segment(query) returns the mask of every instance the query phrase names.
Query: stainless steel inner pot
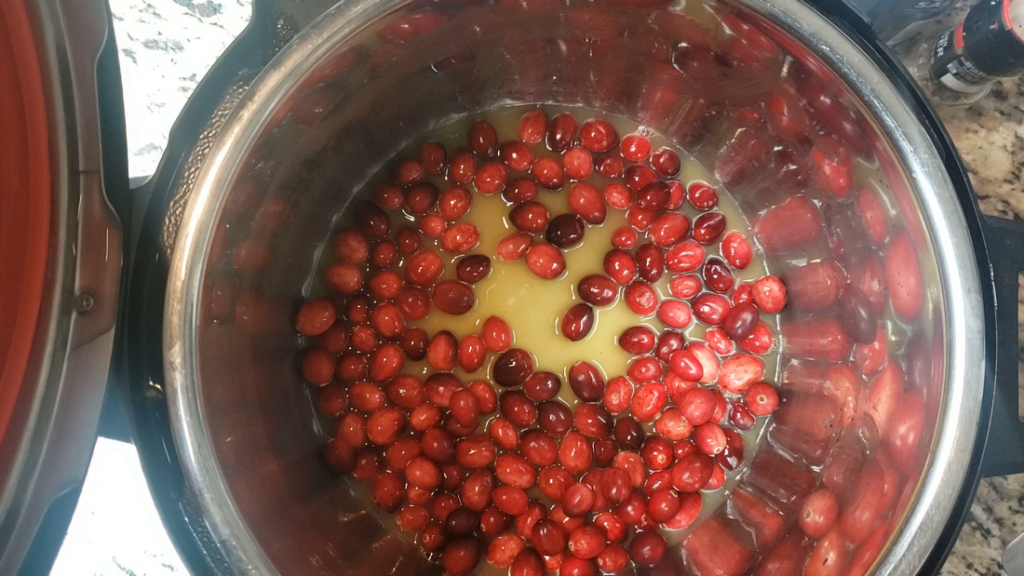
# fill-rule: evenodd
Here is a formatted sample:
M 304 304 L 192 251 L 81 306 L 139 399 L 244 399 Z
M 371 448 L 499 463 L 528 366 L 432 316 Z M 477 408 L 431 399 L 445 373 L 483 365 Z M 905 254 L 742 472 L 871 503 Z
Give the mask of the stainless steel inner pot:
M 732 111 L 770 96 L 779 75 L 798 74 L 819 88 L 818 106 L 810 111 L 876 172 L 876 184 L 886 197 L 893 229 L 905 230 L 915 245 L 929 300 L 899 358 L 907 373 L 907 388 L 921 389 L 926 403 L 921 448 L 912 462 L 899 462 L 900 486 L 893 517 L 886 525 L 874 574 L 914 574 L 932 549 L 962 486 L 979 419 L 984 374 L 983 310 L 971 241 L 948 175 L 930 138 L 887 78 L 845 34 L 798 0 L 666 3 L 650 0 L 563 3 L 530 0 L 490 3 L 455 0 L 419 2 L 349 0 L 336 6 L 299 35 L 270 64 L 234 109 L 202 165 L 176 238 L 165 309 L 164 353 L 176 444 L 188 481 L 221 548 L 240 574 L 408 574 L 440 571 L 423 559 L 411 541 L 386 529 L 364 501 L 322 464 L 318 452 L 333 429 L 319 418 L 294 360 L 301 345 L 290 323 L 295 309 L 307 293 L 323 247 L 356 191 L 396 152 L 435 125 L 456 116 L 517 103 L 576 104 L 624 115 L 658 130 L 711 164 L 728 145 Z M 752 65 L 731 67 L 729 78 L 689 78 L 659 58 L 659 49 L 678 54 L 730 36 L 717 25 L 724 18 L 731 30 L 754 26 L 743 47 Z M 732 189 L 750 218 L 793 193 L 814 195 L 806 182 L 756 178 Z M 877 250 L 851 230 L 849 204 L 822 197 L 828 236 L 843 239 L 850 263 L 877 257 Z M 411 25 L 377 33 L 384 25 L 418 12 Z M 774 49 L 768 38 L 789 55 L 762 66 Z M 424 20 L 442 25 L 420 36 L 413 34 Z M 770 264 L 783 270 L 797 262 L 776 257 Z M 835 453 L 839 435 L 827 446 Z M 679 17 L 681 10 L 702 22 Z M 796 313 L 784 312 L 783 325 Z

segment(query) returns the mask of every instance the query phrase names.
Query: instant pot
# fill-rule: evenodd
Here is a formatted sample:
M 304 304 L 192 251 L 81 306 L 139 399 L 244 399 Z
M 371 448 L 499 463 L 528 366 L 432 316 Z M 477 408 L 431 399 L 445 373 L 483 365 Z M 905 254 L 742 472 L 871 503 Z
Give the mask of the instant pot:
M 868 549 L 875 574 L 937 574 L 963 523 L 981 476 L 1024 472 L 1024 426 L 1017 415 L 1017 278 L 1024 265 L 1024 225 L 981 215 L 961 161 L 936 114 L 860 12 L 839 1 L 739 0 L 708 4 L 754 72 L 742 90 L 722 94 L 658 61 L 659 38 L 672 49 L 721 47 L 709 29 L 684 14 L 687 2 L 604 0 L 589 2 L 436 0 L 254 1 L 252 21 L 212 68 L 180 114 L 156 174 L 142 185 L 129 181 L 119 71 L 109 12 L 102 0 L 17 0 L 0 4 L 0 184 L 0 302 L 2 381 L 0 388 L 0 573 L 40 574 L 48 571 L 74 509 L 97 432 L 135 442 L 160 516 L 193 574 L 427 574 L 441 570 L 421 557 L 411 542 L 387 530 L 318 458 L 326 434 L 293 361 L 298 345 L 290 324 L 322 246 L 355 192 L 391 154 L 442 120 L 503 105 L 545 102 L 587 106 L 641 120 L 706 160 L 719 153 L 705 136 L 714 123 L 729 122 L 731 109 L 764 96 L 762 58 L 778 58 L 778 73 L 800 75 L 810 115 L 881 174 L 886 206 L 912 245 L 926 281 L 929 302 L 903 355 L 908 385 L 924 397 L 919 450 L 897 466 L 901 479 L 892 517 Z M 826 234 L 857 262 L 873 256 L 838 204 L 826 216 Z M 749 188 L 740 204 L 752 215 L 783 198 L 800 180 L 774 179 Z M 666 573 L 689 573 L 681 563 Z

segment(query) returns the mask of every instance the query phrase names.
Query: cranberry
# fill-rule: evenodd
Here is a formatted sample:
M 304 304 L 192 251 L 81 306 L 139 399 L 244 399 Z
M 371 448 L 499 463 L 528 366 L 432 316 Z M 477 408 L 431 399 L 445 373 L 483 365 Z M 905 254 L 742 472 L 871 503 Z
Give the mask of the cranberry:
M 698 216 L 693 223 L 693 236 L 696 241 L 702 244 L 707 245 L 715 243 L 722 235 L 726 226 L 726 219 L 723 213 L 717 212 L 707 212 Z
M 606 184 L 602 190 L 602 194 L 608 205 L 616 209 L 621 210 L 629 209 L 633 202 L 633 193 L 625 184 L 616 181 Z
M 415 327 L 409 329 L 402 335 L 400 344 L 403 352 L 411 361 L 419 361 L 426 357 L 428 346 L 428 340 L 426 332 L 420 328 Z
M 646 502 L 640 494 L 633 492 L 625 500 L 614 509 L 614 513 L 624 522 L 634 526 L 639 523 L 646 513 Z
M 650 382 L 638 388 L 633 397 L 631 405 L 632 415 L 642 422 L 651 422 L 664 406 L 667 399 L 667 394 L 664 385 L 659 382 Z
M 569 340 L 575 342 L 581 340 L 587 336 L 593 326 L 595 317 L 593 308 L 588 304 L 580 303 L 571 307 L 565 314 L 562 319 L 561 326 L 561 333 Z
M 734 340 L 741 340 L 752 334 L 757 326 L 760 319 L 757 308 L 753 304 L 745 303 L 733 307 L 726 315 L 723 321 L 723 328 L 726 334 Z
M 613 574 L 618 573 L 626 567 L 629 561 L 629 556 L 625 548 L 619 545 L 608 545 L 596 558 L 598 567 L 605 573 Z
M 715 422 L 708 422 L 698 426 L 693 431 L 693 441 L 700 451 L 710 456 L 715 456 L 721 453 L 725 449 L 726 441 L 726 437 L 724 431 Z
M 618 136 L 615 130 L 608 122 L 601 120 L 588 120 L 581 125 L 579 137 L 581 143 L 584 147 L 593 152 L 605 152 L 612 149 L 618 140 Z
M 514 560 L 525 548 L 525 543 L 522 538 L 517 535 L 509 533 L 505 534 L 497 532 L 493 541 L 489 544 L 486 554 L 487 560 L 492 564 L 501 568 L 506 568 L 511 566 Z
M 599 402 L 603 397 L 605 389 L 605 382 L 604 378 L 597 368 L 585 361 L 579 361 L 571 365 L 568 376 L 569 385 L 576 396 L 581 400 L 585 402 Z
M 566 490 L 562 499 L 562 506 L 566 515 L 570 517 L 580 517 L 585 515 L 592 509 L 595 498 L 594 490 L 589 486 L 581 482 L 577 482 L 569 486 Z
M 403 196 L 399 187 L 391 183 L 382 182 L 375 185 L 374 190 L 374 196 L 377 203 L 384 208 L 391 210 L 396 210 L 401 207 L 403 200 Z
M 630 364 L 627 370 L 627 376 L 636 383 L 643 383 L 653 381 L 661 378 L 663 374 L 663 367 L 658 359 L 650 357 L 643 357 L 635 360 Z
M 545 232 L 545 239 L 551 244 L 559 248 L 568 248 L 577 245 L 582 241 L 585 231 L 585 225 L 582 218 L 575 214 L 561 214 L 551 219 Z
M 673 446 L 664 438 L 655 436 L 646 441 L 641 451 L 641 457 L 649 469 L 656 470 L 663 470 L 671 466 L 673 459 Z
M 482 334 L 485 345 L 490 352 L 503 352 L 509 348 L 512 342 L 512 335 L 511 330 L 506 322 L 500 318 L 495 316 L 490 316 L 484 322 L 482 329 Z
M 550 244 L 539 243 L 529 247 L 525 255 L 527 266 L 532 273 L 536 276 L 543 279 L 553 279 L 561 275 L 565 268 L 565 260 L 560 250 Z
M 668 522 L 678 513 L 681 506 L 681 502 L 679 497 L 672 489 L 662 489 L 652 494 L 649 499 L 648 506 L 648 514 L 653 522 L 660 524 Z
M 623 161 L 620 156 L 613 154 L 605 154 L 597 158 L 595 165 L 595 170 L 602 176 L 609 179 L 621 177 L 623 174 Z
M 473 469 L 484 468 L 493 462 L 495 455 L 495 447 L 492 441 L 486 436 L 478 434 L 466 437 L 458 441 L 456 445 L 456 462 L 463 467 Z M 468 478 L 465 487 L 470 483 Z
M 644 244 L 637 249 L 636 256 L 638 274 L 641 279 L 647 282 L 654 283 L 660 279 L 664 271 L 664 253 L 659 247 L 653 244 Z
M 452 576 L 463 576 L 472 572 L 479 563 L 483 555 L 483 544 L 475 537 L 464 537 L 449 543 L 444 549 L 441 560 L 446 573 Z
M 431 183 L 427 182 L 421 182 L 411 186 L 405 191 L 404 198 L 404 202 L 409 213 L 416 215 L 424 215 L 436 205 L 439 195 L 439 191 L 437 187 Z
M 803 504 L 798 519 L 801 530 L 810 537 L 816 539 L 824 537 L 835 523 L 839 512 L 839 504 L 833 492 L 827 488 L 822 488 L 809 495 Z
M 472 125 L 469 131 L 469 141 L 471 149 L 479 156 L 485 158 L 489 158 L 495 155 L 497 151 L 497 134 L 494 127 L 488 122 L 483 120 L 479 120 Z
M 543 401 L 538 407 L 538 423 L 543 430 L 556 437 L 562 437 L 570 430 L 573 424 L 572 413 L 570 409 L 564 404 L 559 401 Z
M 691 272 L 698 268 L 704 263 L 705 257 L 705 249 L 699 244 L 692 241 L 685 241 L 670 249 L 666 255 L 665 260 L 665 264 L 668 271 L 675 273 Z
M 575 529 L 570 533 L 568 541 L 568 548 L 576 558 L 590 559 L 596 557 L 604 548 L 607 544 L 607 539 L 604 533 L 598 527 L 591 525 L 585 525 Z
M 328 465 L 335 471 L 345 473 L 351 471 L 355 464 L 355 450 L 349 442 L 343 438 L 338 437 L 329 441 L 324 448 L 324 457 Z
M 667 178 L 675 176 L 679 171 L 681 167 L 681 162 L 679 156 L 674 152 L 667 148 L 663 148 L 651 155 L 651 164 L 655 171 L 662 176 Z
M 630 543 L 628 548 L 630 558 L 637 564 L 643 566 L 651 566 L 661 562 L 665 555 L 667 548 L 667 544 L 663 536 L 655 532 L 644 532 L 636 536 Z
M 655 172 L 647 167 L 639 164 L 635 164 L 628 167 L 624 173 L 624 179 L 628 187 L 634 192 L 638 192 L 648 185 L 657 181 L 657 176 Z
M 418 406 L 410 412 L 409 421 L 410 425 L 416 432 L 422 432 L 440 423 L 442 418 L 440 407 L 429 403 Z
M 503 418 L 499 417 L 491 420 L 488 426 L 488 433 L 495 443 L 504 450 L 510 451 L 518 449 L 519 445 L 519 439 L 518 432 L 515 425 Z
M 436 552 L 441 550 L 448 544 L 449 536 L 441 524 L 433 522 L 424 527 L 419 536 L 419 545 L 429 552 Z
M 634 326 L 626 329 L 619 337 L 618 343 L 625 351 L 635 356 L 639 356 L 650 352 L 654 349 L 655 343 L 655 334 L 651 329 L 645 326 Z
M 562 166 L 557 160 L 550 158 L 539 158 L 532 166 L 531 173 L 535 180 L 543 187 L 550 190 L 557 190 L 561 188 L 565 181 L 565 174 Z
M 345 294 L 350 294 L 357 291 L 362 287 L 363 281 L 363 271 L 357 266 L 345 263 L 336 263 L 325 271 L 325 279 L 329 287 L 338 292 Z
M 588 439 L 578 432 L 569 432 L 562 441 L 559 452 L 559 460 L 563 467 L 569 472 L 573 474 L 579 474 L 589 468 L 592 460 L 592 450 Z
M 670 408 L 662 412 L 655 424 L 655 432 L 667 440 L 677 441 L 688 438 L 691 434 L 693 426 L 682 414 L 678 408 Z
M 526 201 L 515 206 L 509 214 L 509 218 L 513 225 L 520 230 L 527 232 L 534 233 L 539 232 L 547 227 L 550 217 L 547 208 L 541 203 L 534 201 Z
M 574 482 L 572 476 L 562 468 L 555 466 L 549 466 L 540 470 L 538 477 L 538 486 L 543 494 L 555 501 L 562 501 L 568 489 Z
M 565 152 L 562 159 L 564 170 L 567 176 L 572 180 L 577 181 L 582 180 L 590 176 L 593 171 L 593 160 L 591 155 L 587 150 L 577 147 L 572 147 Z
M 634 282 L 625 288 L 623 297 L 628 307 L 636 314 L 643 317 L 652 315 L 656 310 L 658 306 L 658 296 L 654 289 L 648 284 L 640 282 Z
M 468 285 L 456 280 L 444 280 L 437 284 L 433 292 L 433 302 L 436 307 L 443 312 L 453 315 L 461 315 L 470 311 L 476 303 L 476 299 L 472 289 Z
M 627 250 L 635 247 L 637 240 L 637 235 L 635 230 L 627 226 L 621 226 L 614 231 L 612 239 L 612 243 L 615 247 Z
M 715 189 L 711 186 L 703 182 L 694 182 L 687 187 L 687 196 L 690 204 L 699 210 L 704 211 L 710 210 L 717 206 L 719 198 Z
M 571 114 L 566 113 L 562 113 L 557 115 L 551 120 L 547 135 L 547 144 L 550 149 L 557 152 L 562 152 L 570 147 L 574 139 L 577 127 L 577 123 L 575 119 Z
M 699 426 L 709 421 L 714 410 L 715 400 L 713 394 L 708 389 L 696 387 L 685 393 L 680 402 L 680 410 L 689 423 L 695 426 Z
M 646 185 L 638 191 L 636 201 L 636 206 L 642 209 L 657 212 L 665 208 L 671 196 L 671 189 L 665 182 L 655 181 Z
M 731 405 L 731 408 L 729 418 L 731 424 L 739 430 L 749 430 L 754 426 L 756 419 L 743 404 L 736 402 Z
M 701 489 L 710 479 L 713 472 L 714 463 L 710 457 L 700 452 L 694 452 L 685 456 L 676 462 L 672 469 L 674 487 L 681 492 L 695 492 Z
M 637 263 L 629 253 L 615 247 L 605 255 L 603 264 L 606 274 L 620 284 L 625 285 L 633 281 L 637 273 Z
M 443 145 L 437 142 L 432 141 L 422 144 L 419 151 L 419 159 L 426 173 L 432 175 L 439 175 L 443 173 L 446 167 L 447 161 L 447 156 Z
M 628 410 L 632 400 L 633 388 L 632 384 L 625 377 L 617 376 L 608 381 L 604 395 L 602 399 L 602 403 L 611 414 L 620 414 Z
M 484 534 L 497 540 L 501 540 L 501 535 L 507 531 L 512 525 L 512 517 L 502 512 L 492 505 L 486 508 L 481 514 L 481 530 Z M 516 538 L 520 538 L 513 534 L 508 534 L 504 536 L 510 536 Z
M 509 572 L 510 576 L 543 576 L 545 572 L 545 565 L 539 553 L 532 548 L 526 548 L 516 556 L 512 564 Z
M 411 283 L 418 286 L 430 286 L 438 279 L 443 271 L 443 262 L 441 258 L 437 253 L 430 250 L 423 250 L 410 257 L 405 269 L 406 280 Z
M 764 382 L 759 382 L 750 386 L 744 397 L 745 403 L 751 414 L 755 416 L 766 416 L 774 412 L 779 403 L 778 393 L 771 385 Z
M 523 385 L 533 372 L 534 361 L 529 353 L 521 349 L 509 349 L 498 357 L 493 367 L 493 378 L 496 383 L 505 387 L 517 387 Z
M 523 172 L 528 170 L 533 161 L 533 154 L 530 148 L 521 142 L 510 141 L 505 143 L 500 146 L 498 152 L 499 158 L 503 161 L 513 170 Z
M 520 177 L 514 179 L 509 182 L 503 191 L 502 196 L 506 201 L 514 203 L 529 201 L 534 199 L 538 193 L 538 188 L 536 183 L 532 178 L 526 177 Z
M 450 506 L 450 509 L 434 515 L 445 524 L 445 527 L 449 534 L 457 536 L 465 536 L 471 534 L 479 524 L 480 516 L 478 512 L 466 507 L 460 507 L 458 500 L 454 495 L 446 494 L 440 497 L 435 498 L 435 502 L 443 498 L 452 504 L 446 504 L 446 508 Z
M 685 215 L 678 213 L 669 213 L 658 217 L 654 221 L 651 226 L 650 233 L 653 242 L 658 246 L 666 248 L 670 248 L 683 240 L 690 230 L 690 221 Z
M 606 205 L 604 197 L 594 186 L 583 182 L 577 182 L 570 187 L 568 199 L 570 209 L 588 223 L 596 225 L 603 223 L 606 217 Z
M 537 410 L 533 402 L 520 391 L 505 391 L 499 399 L 499 405 L 502 415 L 516 426 L 523 427 L 532 425 L 536 420 L 537 414 Z
M 518 133 L 520 140 L 528 144 L 536 144 L 540 142 L 544 139 L 547 129 L 547 118 L 545 114 L 542 110 L 533 110 L 524 115 L 520 120 L 518 126 Z
M 473 284 L 487 277 L 491 269 L 491 264 L 490 260 L 487 256 L 478 254 L 466 256 L 458 260 L 456 268 L 457 277 L 461 281 L 469 284 Z
M 551 436 L 541 430 L 533 429 L 523 433 L 520 444 L 522 453 L 529 462 L 537 466 L 548 466 L 557 461 L 558 455 L 558 444 Z
M 537 551 L 546 556 L 551 556 L 562 552 L 565 548 L 567 541 L 566 536 L 561 526 L 552 520 L 548 519 L 543 519 L 536 523 L 533 528 L 531 535 L 531 540 Z
M 632 162 L 639 162 L 644 160 L 651 154 L 651 143 L 645 136 L 638 134 L 631 134 L 626 136 L 621 140 L 620 147 L 620 152 L 623 158 Z
M 428 361 L 432 367 L 439 371 L 446 372 L 451 371 L 455 366 L 457 361 L 458 347 L 458 342 L 453 334 L 447 331 L 443 331 L 436 334 L 431 340 L 427 352 L 427 357 Z
M 698 296 L 693 300 L 692 311 L 697 320 L 709 326 L 721 326 L 726 316 L 731 309 L 729 301 L 723 296 L 716 294 L 709 294 L 705 293 Z
M 724 261 L 717 258 L 708 258 L 703 269 L 703 277 L 705 285 L 714 291 L 720 293 L 725 293 L 733 288 L 735 281 L 733 274 Z
M 673 329 L 682 329 L 690 325 L 692 318 L 692 313 L 689 306 L 684 302 L 676 300 L 664 300 L 658 308 L 658 319 L 667 327 Z
M 380 207 L 373 203 L 365 200 L 357 203 L 353 208 L 353 220 L 358 226 L 365 237 L 371 240 L 379 240 L 387 237 L 391 229 L 389 217 Z
M 423 529 L 427 525 L 430 520 L 430 514 L 424 507 L 412 505 L 407 505 L 400 510 L 397 516 L 397 522 L 400 529 L 406 532 L 417 532 Z

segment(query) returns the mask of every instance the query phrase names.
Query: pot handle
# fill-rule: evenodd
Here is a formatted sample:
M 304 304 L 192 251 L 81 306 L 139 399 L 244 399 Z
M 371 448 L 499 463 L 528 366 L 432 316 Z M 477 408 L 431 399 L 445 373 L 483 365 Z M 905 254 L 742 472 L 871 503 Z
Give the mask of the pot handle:
M 983 232 L 991 265 L 996 304 L 996 348 L 994 400 L 987 449 L 983 456 L 981 468 L 984 476 L 997 476 L 1024 472 L 1024 423 L 1020 418 L 1019 369 L 1022 353 L 1018 335 L 1018 314 L 1019 276 L 1024 270 L 1024 222 L 995 217 L 986 217 L 983 221 Z

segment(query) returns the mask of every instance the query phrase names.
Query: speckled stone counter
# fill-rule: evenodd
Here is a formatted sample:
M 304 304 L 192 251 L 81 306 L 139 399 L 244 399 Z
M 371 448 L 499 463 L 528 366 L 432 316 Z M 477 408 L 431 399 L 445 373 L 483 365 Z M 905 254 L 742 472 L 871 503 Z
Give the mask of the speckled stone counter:
M 967 109 L 942 111 L 942 117 L 968 169 L 982 209 L 987 214 L 1020 220 L 1024 219 L 1024 80 L 1003 80 L 981 101 Z M 1024 474 L 983 480 L 971 509 L 971 516 L 964 528 L 942 573 L 947 576 L 990 575 L 1000 574 L 1000 557 L 1005 546 L 1024 530 Z M 1024 289 L 1018 304 L 1018 318 L 1024 317 Z M 1019 332 L 1024 342 L 1024 323 Z

